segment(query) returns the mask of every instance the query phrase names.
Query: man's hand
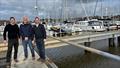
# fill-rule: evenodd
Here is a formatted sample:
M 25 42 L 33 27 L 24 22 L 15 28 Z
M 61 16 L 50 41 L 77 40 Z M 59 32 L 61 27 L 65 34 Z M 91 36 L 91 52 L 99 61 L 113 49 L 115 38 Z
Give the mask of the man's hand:
M 35 41 L 32 41 L 32 44 L 34 48 L 35 46 Z
M 28 37 L 25 37 L 25 40 L 28 40 Z
M 7 42 L 8 41 L 4 40 L 4 45 L 7 46 Z
M 44 42 L 46 42 L 46 39 L 44 39 Z
M 32 40 L 32 44 L 35 44 L 34 40 L 33 42 Z

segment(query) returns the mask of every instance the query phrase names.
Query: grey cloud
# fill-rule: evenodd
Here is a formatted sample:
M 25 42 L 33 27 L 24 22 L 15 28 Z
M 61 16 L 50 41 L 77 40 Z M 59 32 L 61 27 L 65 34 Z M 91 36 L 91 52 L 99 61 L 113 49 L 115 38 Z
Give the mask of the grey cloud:
M 20 20 L 20 18 L 21 16 L 26 15 L 33 17 L 37 15 L 35 15 L 36 13 L 36 11 L 34 7 L 35 5 L 35 0 L 0 0 L 0 16 L 5 17 L 3 16 L 7 17 L 8 15 L 8 17 L 12 15 L 18 16 Z M 63 8 L 63 4 L 65 0 L 38 0 L 38 8 L 39 14 L 42 18 L 49 17 L 55 18 L 56 17 L 62 17 L 61 15 L 64 9 L 61 8 Z M 85 12 L 81 6 L 80 0 L 67 0 L 67 12 L 66 12 L 67 14 L 66 15 L 73 17 L 85 16 Z M 82 0 L 83 2 L 83 4 L 89 16 L 92 15 L 93 15 L 94 7 L 95 9 L 95 4 L 96 0 Z M 113 12 L 111 11 L 113 11 L 112 7 L 113 8 L 117 9 L 116 10 L 120 9 L 120 8 L 115 8 L 117 6 L 115 5 L 119 5 L 120 6 L 118 2 L 120 2 L 119 0 L 114 0 L 114 4 L 115 3 L 117 4 L 108 5 L 105 4 L 109 2 L 109 1 L 113 1 L 111 0 L 102 0 L 104 4 L 104 6 L 103 11 L 105 15 L 105 8 L 108 7 L 109 7 L 109 11 Z M 96 12 L 96 15 L 100 15 L 101 13 L 101 8 L 100 4 L 101 0 L 98 0 L 99 2 Z M 7 10 L 7 14 L 6 12 Z

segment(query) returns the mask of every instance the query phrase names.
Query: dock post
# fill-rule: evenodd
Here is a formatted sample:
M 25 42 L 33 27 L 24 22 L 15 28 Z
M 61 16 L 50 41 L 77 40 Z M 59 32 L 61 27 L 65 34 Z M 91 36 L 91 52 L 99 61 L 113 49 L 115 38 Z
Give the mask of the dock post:
M 84 42 L 84 44 L 86 47 L 90 47 L 91 41 L 90 43 L 90 38 L 88 38 L 88 42 Z M 89 53 L 89 51 L 85 50 L 85 53 Z
M 120 47 L 120 36 L 118 36 L 117 39 L 118 46 Z
M 115 47 L 114 35 L 113 33 L 113 37 L 108 39 L 109 45 L 109 47 Z

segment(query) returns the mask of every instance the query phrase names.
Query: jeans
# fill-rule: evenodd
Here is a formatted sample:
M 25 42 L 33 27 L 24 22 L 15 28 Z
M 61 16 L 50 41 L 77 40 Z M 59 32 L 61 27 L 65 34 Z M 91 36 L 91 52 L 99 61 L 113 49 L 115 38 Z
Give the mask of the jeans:
M 25 58 L 28 58 L 28 51 L 27 46 L 29 46 L 32 56 L 33 57 L 35 57 L 34 49 L 32 45 L 32 40 L 22 40 L 22 42 L 24 50 L 24 54 Z
M 36 41 L 36 46 L 37 46 L 40 58 L 41 58 L 45 60 L 46 59 L 45 56 L 45 50 L 44 39 L 39 39 L 37 40 Z
M 19 44 L 18 39 L 9 39 L 8 42 L 8 48 L 6 58 L 7 59 L 6 62 L 11 62 L 12 50 L 13 46 L 14 48 L 14 59 L 17 59 L 18 48 Z

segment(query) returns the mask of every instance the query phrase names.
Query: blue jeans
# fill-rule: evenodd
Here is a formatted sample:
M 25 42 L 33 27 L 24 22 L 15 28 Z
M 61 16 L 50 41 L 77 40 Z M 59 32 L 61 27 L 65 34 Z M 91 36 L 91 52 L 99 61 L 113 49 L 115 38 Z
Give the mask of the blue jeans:
M 34 49 L 32 45 L 32 40 L 22 40 L 22 42 L 24 49 L 24 54 L 26 59 L 28 56 L 28 51 L 27 47 L 29 44 L 29 47 L 31 51 L 32 57 L 35 57 Z
M 46 59 L 45 56 L 45 50 L 44 39 L 40 39 L 36 40 L 36 46 L 37 46 L 40 58 L 45 60 Z

